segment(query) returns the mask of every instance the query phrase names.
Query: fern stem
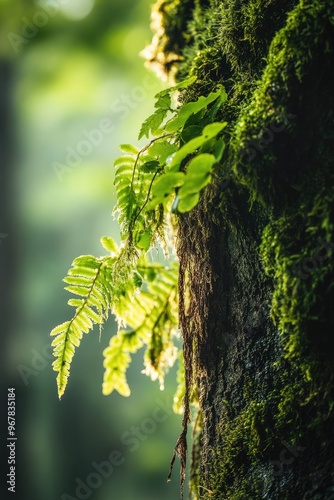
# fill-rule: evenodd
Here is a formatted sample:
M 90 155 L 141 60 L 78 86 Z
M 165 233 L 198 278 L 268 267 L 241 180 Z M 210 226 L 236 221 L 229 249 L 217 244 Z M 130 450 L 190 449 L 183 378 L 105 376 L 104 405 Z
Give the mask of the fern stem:
M 143 205 L 140 208 L 137 214 L 136 214 L 131 222 L 131 224 L 129 227 L 129 238 L 131 238 L 131 243 L 132 241 L 132 233 L 134 226 L 140 215 L 143 210 L 147 204 L 149 200 L 153 183 L 156 177 L 163 169 L 163 167 L 159 168 L 154 174 L 152 178 L 148 189 L 148 193 Z
M 98 277 L 100 272 L 100 270 L 103 264 L 103 260 L 98 267 L 97 270 L 96 275 L 93 280 L 88 293 L 86 297 L 82 300 L 82 305 L 78 308 L 77 308 L 75 313 L 73 317 L 70 321 L 68 327 L 66 331 L 64 342 L 64 347 L 61 358 L 61 367 L 59 371 L 59 375 L 61 376 L 62 369 L 64 365 L 65 361 L 64 362 L 64 357 L 66 350 L 66 346 L 68 341 L 68 337 L 71 327 L 71 326 L 76 319 L 87 304 L 88 301 L 93 290 Z
M 144 146 L 137 154 L 133 169 L 131 182 L 130 189 L 133 190 L 133 188 L 135 173 L 139 159 L 140 155 L 146 151 L 153 143 L 157 141 L 173 135 L 175 135 L 173 133 L 169 133 L 158 137 L 151 139 L 149 143 Z

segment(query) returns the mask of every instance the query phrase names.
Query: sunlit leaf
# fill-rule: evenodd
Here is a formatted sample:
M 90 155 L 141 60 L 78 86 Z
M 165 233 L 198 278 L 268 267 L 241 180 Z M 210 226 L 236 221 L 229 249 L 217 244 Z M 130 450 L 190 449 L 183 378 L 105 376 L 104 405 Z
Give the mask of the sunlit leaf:
M 144 121 L 142 125 L 138 136 L 138 140 L 140 140 L 144 135 L 148 138 L 150 133 L 154 134 L 160 126 L 165 118 L 167 114 L 168 110 L 167 109 L 159 108 L 150 116 Z
M 181 213 L 189 212 L 191 210 L 198 204 L 200 194 L 197 192 L 198 193 L 191 194 L 179 199 L 179 204 L 178 202 L 177 210 Z
M 112 254 L 116 254 L 118 249 L 118 247 L 115 241 L 110 237 L 105 236 L 101 238 L 100 241 L 102 245 L 106 250 L 111 252 Z
M 160 164 L 160 165 L 164 165 L 168 157 L 177 151 L 178 148 L 176 144 L 172 144 L 166 139 L 164 139 L 160 141 L 155 141 L 150 147 L 148 151 L 150 155 L 157 158 Z
M 149 249 L 151 242 L 152 236 L 152 232 L 151 228 L 149 228 L 141 234 L 136 244 L 137 247 L 145 251 L 146 251 Z
M 178 192 L 178 197 L 183 198 L 191 194 L 193 194 L 198 192 L 203 189 L 206 185 L 210 183 L 211 179 L 210 174 L 201 175 L 203 174 L 197 174 L 199 175 L 186 176 L 185 182 Z
M 200 154 L 194 158 L 190 161 L 187 167 L 187 177 L 189 177 L 194 174 L 205 174 L 210 173 L 215 162 L 215 157 L 211 154 Z
M 120 144 L 120 149 L 122 152 L 134 155 L 137 155 L 139 152 L 138 148 L 130 144 L 122 144 L 121 146 Z
M 197 101 L 188 103 L 182 106 L 179 111 L 173 119 L 168 122 L 165 128 L 166 132 L 175 132 L 183 127 L 186 122 L 191 115 L 196 113 L 207 106 L 218 98 L 221 92 L 213 92 L 206 97 L 200 96 Z
M 169 173 L 161 175 L 156 181 L 153 185 L 152 192 L 153 196 L 161 197 L 165 197 L 171 194 L 173 190 L 177 187 L 181 186 L 184 181 L 185 175 L 181 172 L 174 173 Z

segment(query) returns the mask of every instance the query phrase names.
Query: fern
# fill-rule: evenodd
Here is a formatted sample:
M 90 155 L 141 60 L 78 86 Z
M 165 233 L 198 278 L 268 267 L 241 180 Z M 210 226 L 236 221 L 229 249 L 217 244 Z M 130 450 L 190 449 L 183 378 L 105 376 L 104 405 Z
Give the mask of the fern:
M 111 338 L 110 343 L 103 353 L 105 358 L 104 363 L 105 371 L 102 391 L 106 396 L 115 389 L 124 396 L 130 395 L 130 389 L 126 380 L 126 369 L 131 360 L 130 355 L 146 344 L 147 348 L 144 356 L 145 364 L 144 372 L 154 380 L 158 379 L 163 387 L 164 374 L 175 361 L 176 349 L 172 339 L 177 337 L 176 333 L 177 323 L 177 266 L 175 265 L 170 268 L 147 263 L 143 267 L 142 263 L 137 267 L 142 277 L 148 279 L 148 285 L 146 289 L 130 297 L 127 295 L 122 298 L 115 309 L 116 317 L 121 318 L 132 330 L 120 330 L 117 335 Z
M 171 108 L 171 92 L 193 83 L 194 79 L 192 78 L 172 88 L 156 94 L 156 110 L 143 124 L 139 134 L 139 138 L 145 135 L 149 138 L 150 133 L 155 136 L 149 143 L 140 150 L 129 144 L 121 146 L 121 150 L 126 153 L 115 161 L 115 182 L 117 201 L 115 211 L 118 215 L 122 238 L 138 248 L 147 251 L 163 234 L 160 229 L 164 221 L 160 211 L 173 206 L 173 212 L 188 212 L 198 203 L 201 191 L 211 180 L 214 167 L 221 159 L 224 148 L 223 138 L 217 139 L 227 123 L 212 122 L 221 106 L 226 99 L 226 93 L 222 87 L 205 97 L 201 96 L 197 101 L 187 103 L 176 109 Z M 183 164 L 191 155 L 195 156 L 184 170 Z M 214 103 L 213 108 L 207 107 Z
M 63 396 L 67 383 L 75 348 L 79 346 L 84 333 L 88 333 L 96 323 L 101 328 L 111 311 L 119 323 L 119 332 L 113 336 L 104 352 L 104 365 L 105 369 L 102 390 L 106 395 L 115 390 L 127 397 L 131 392 L 125 375 L 132 355 L 141 348 L 145 347 L 143 372 L 163 386 L 165 374 L 177 358 L 177 265 L 165 266 L 148 260 L 147 253 L 159 243 L 166 251 L 169 232 L 168 218 L 171 213 L 177 214 L 190 211 L 196 206 L 204 189 L 212 180 L 223 156 L 225 144 L 222 134 L 226 124 L 215 120 L 218 112 L 226 99 L 226 93 L 220 85 L 216 91 L 193 101 L 175 107 L 174 94 L 194 83 L 195 77 L 191 78 L 157 94 L 154 113 L 145 120 L 139 132 L 139 139 L 145 136 L 150 141 L 140 149 L 130 144 L 121 144 L 122 156 L 116 159 L 114 182 L 117 200 L 114 210 L 120 226 L 121 242 L 119 248 L 111 237 L 103 237 L 100 242 L 110 254 L 104 257 L 82 256 L 74 260 L 65 280 L 67 290 L 80 298 L 71 298 L 67 303 L 76 309 L 72 319 L 63 323 L 52 330 L 55 361 L 52 366 L 57 373 L 58 396 Z M 181 366 L 179 373 L 179 382 L 177 411 L 181 409 L 180 399 L 184 389 Z
M 75 352 L 75 348 L 79 346 L 84 332 L 88 333 L 94 324 L 102 324 L 107 317 L 112 294 L 106 271 L 112 263 L 112 259 L 108 257 L 97 259 L 92 256 L 83 256 L 75 259 L 72 264 L 72 268 L 69 270 L 68 275 L 64 280 L 69 286 L 65 287 L 68 291 L 82 298 L 78 299 L 69 299 L 68 304 L 76 308 L 75 314 L 71 320 L 63 323 L 52 330 L 50 335 L 55 337 L 52 343 L 54 347 L 54 355 L 56 359 L 53 363 L 53 369 L 58 372 L 57 381 L 59 399 L 63 394 L 67 384 L 67 380 L 69 375 L 71 362 Z

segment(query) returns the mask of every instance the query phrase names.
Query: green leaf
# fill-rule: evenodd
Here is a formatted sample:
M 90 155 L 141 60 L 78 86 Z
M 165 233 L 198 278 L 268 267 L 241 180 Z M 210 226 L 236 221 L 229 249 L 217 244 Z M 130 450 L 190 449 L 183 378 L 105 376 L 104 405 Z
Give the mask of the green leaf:
M 221 138 L 217 140 L 216 139 L 215 144 L 212 149 L 212 152 L 216 159 L 217 164 L 221 159 L 223 155 L 225 148 L 225 141 Z
M 92 308 L 87 305 L 85 305 L 83 310 L 86 315 L 96 324 L 102 324 L 101 317 L 101 315 L 96 313 Z
M 158 161 L 154 160 L 152 161 L 148 161 L 144 163 L 140 166 L 140 170 L 145 173 L 147 173 L 156 172 L 160 166 L 160 164 Z
M 215 137 L 227 124 L 217 122 L 204 127 L 201 135 L 192 139 L 179 149 L 175 154 L 171 162 L 169 167 L 174 170 L 178 166 L 179 166 L 184 159 L 190 154 L 194 153 L 198 149 L 207 141 Z
M 219 92 L 220 92 L 219 98 L 217 100 L 213 105 L 208 113 L 207 118 L 211 123 L 214 120 L 216 116 L 218 111 L 222 105 L 227 99 L 227 95 L 224 87 L 220 86 Z
M 70 305 L 70 306 L 78 308 L 78 307 L 82 307 L 82 299 L 73 298 L 68 300 L 68 305 Z
M 167 115 L 168 110 L 166 109 L 159 108 L 150 116 L 144 121 L 142 125 L 139 133 L 138 140 L 139 140 L 144 136 L 149 137 L 150 133 L 154 134 L 158 129 Z
M 171 93 L 176 91 L 187 87 L 196 81 L 196 77 L 191 77 L 174 86 L 164 90 L 160 92 L 155 95 L 156 101 L 155 106 L 157 110 L 145 120 L 141 127 L 138 138 L 139 141 L 143 136 L 149 137 L 150 133 L 154 134 L 157 132 L 163 121 L 165 119 L 170 108 L 171 101 L 170 96 Z
M 64 342 L 66 336 L 66 332 L 65 331 L 55 337 L 52 342 L 51 345 L 53 347 L 54 347 L 58 344 L 62 342 Z
M 204 127 L 202 134 L 206 139 L 210 139 L 217 136 L 219 132 L 220 132 L 227 126 L 227 122 L 214 122 Z
M 86 317 L 82 314 L 81 314 L 76 317 L 76 324 L 80 329 L 81 332 L 88 333 L 91 328 L 92 328 L 92 324 L 91 321 L 89 321 L 87 317 Z
M 122 152 L 137 156 L 137 155 L 139 152 L 138 148 L 130 144 L 121 144 L 120 147 L 120 149 Z
M 66 286 L 65 289 L 66 290 L 70 292 L 79 296 L 86 297 L 88 296 L 89 292 L 89 288 L 87 287 L 82 286 L 70 285 L 71 286 Z
M 82 266 L 87 268 L 96 269 L 100 267 L 101 263 L 98 259 L 93 256 L 87 255 L 83 256 L 80 256 L 73 260 L 72 267 L 77 266 L 79 267 Z
M 56 327 L 50 332 L 50 336 L 54 336 L 59 334 L 63 332 L 67 329 L 70 322 L 68 321 L 62 323 Z
M 188 87 L 196 81 L 197 77 L 196 76 L 192 76 L 175 85 L 169 88 L 161 91 L 154 96 L 158 99 L 162 96 L 168 95 L 169 94 L 174 91 L 183 89 Z
M 69 269 L 68 274 L 68 276 L 77 276 L 89 278 L 92 278 L 96 276 L 97 269 L 93 269 L 81 266 L 76 266 Z
M 119 211 L 120 213 L 119 220 L 126 219 L 124 220 L 128 222 L 130 220 L 136 206 L 136 196 L 133 189 L 132 190 L 130 186 L 126 186 L 126 187 L 117 192 L 117 203 L 113 211 Z
M 170 156 L 177 151 L 178 147 L 176 144 L 174 144 L 170 143 L 167 139 L 162 139 L 164 140 L 156 141 L 149 147 L 148 151 L 150 155 L 154 157 L 158 157 L 158 158 L 160 165 L 164 165 L 168 157 Z
M 193 153 L 204 143 L 206 139 L 201 135 L 201 136 L 195 138 L 190 140 L 190 141 L 183 146 L 175 153 L 169 166 L 169 168 L 174 170 L 175 167 L 179 167 L 179 166 L 184 159 L 189 155 Z
M 114 184 L 116 188 L 116 192 L 120 191 L 122 189 L 127 186 L 130 186 L 133 172 L 134 165 L 122 165 L 115 173 L 115 175 Z
M 184 104 L 178 111 L 175 117 L 167 123 L 165 128 L 166 132 L 170 133 L 178 131 L 182 128 L 190 116 L 198 112 L 202 109 L 205 108 L 219 97 L 220 91 L 211 93 L 206 97 L 200 96 L 197 101 Z
M 161 175 L 155 182 L 152 188 L 152 192 L 153 196 L 157 197 L 162 198 L 169 196 L 173 191 L 177 187 L 181 186 L 184 182 L 185 174 L 181 172 L 174 173 L 169 173 Z
M 202 127 L 199 125 L 190 125 L 183 129 L 181 136 L 183 142 L 186 143 L 195 138 L 201 136 L 202 131 Z
M 119 334 L 111 338 L 109 345 L 103 352 L 105 358 L 103 364 L 105 368 L 104 378 L 103 379 L 102 392 L 104 395 L 108 395 L 116 389 L 122 396 L 126 397 L 130 396 L 131 392 L 126 379 L 126 371 L 131 361 L 131 357 L 123 348 L 123 341 L 121 333 L 120 331 Z
M 92 329 L 94 324 L 101 325 L 106 318 L 110 304 L 111 299 L 110 282 L 108 271 L 108 266 L 113 266 L 116 260 L 109 257 L 105 257 L 100 259 L 96 259 L 91 256 L 81 256 L 73 261 L 72 267 L 64 279 L 65 282 L 71 284 L 64 288 L 81 297 L 80 299 L 77 298 L 68 300 L 68 304 L 76 308 L 75 313 L 72 319 L 63 323 L 52 330 L 50 335 L 54 337 L 52 344 L 54 348 L 53 354 L 56 359 L 53 363 L 53 369 L 58 372 L 57 381 L 58 393 L 60 399 L 65 390 L 70 371 L 71 362 L 74 354 L 75 348 L 79 346 L 84 333 L 88 333 Z
M 64 278 L 63 281 L 71 285 L 73 285 L 86 286 L 84 287 L 90 286 L 91 282 L 91 277 L 81 276 L 68 276 Z
M 206 154 L 201 154 L 192 159 L 189 163 L 187 167 L 187 173 L 186 177 L 189 178 L 193 175 L 201 174 L 204 175 L 212 171 L 212 168 L 215 162 L 215 158 L 214 155 L 205 153 Z
M 114 164 L 115 168 L 118 167 L 120 167 L 122 165 L 131 165 L 133 166 L 135 162 L 135 158 L 131 155 L 122 155 L 115 160 Z
M 191 177 L 186 176 L 185 182 L 178 192 L 179 197 L 182 199 L 190 194 L 194 194 L 198 192 L 203 189 L 206 185 L 210 183 L 211 179 L 211 175 L 206 173 L 203 177 L 203 174 L 198 174 L 190 176 Z
M 191 210 L 198 204 L 200 195 L 199 196 L 199 192 L 196 193 L 192 194 L 191 194 L 179 200 L 178 207 L 177 205 L 177 210 L 181 213 L 189 212 Z
M 156 107 L 154 108 L 160 108 L 164 109 L 169 110 L 171 106 L 171 98 L 169 94 L 166 94 L 158 96 L 158 98 L 154 106 Z
M 144 250 L 146 252 L 150 247 L 152 236 L 152 232 L 151 228 L 149 228 L 141 234 L 136 244 L 136 246 L 140 249 Z
M 105 236 L 101 238 L 100 241 L 102 245 L 106 250 L 111 252 L 113 255 L 117 254 L 118 248 L 118 247 L 115 241 L 110 237 Z

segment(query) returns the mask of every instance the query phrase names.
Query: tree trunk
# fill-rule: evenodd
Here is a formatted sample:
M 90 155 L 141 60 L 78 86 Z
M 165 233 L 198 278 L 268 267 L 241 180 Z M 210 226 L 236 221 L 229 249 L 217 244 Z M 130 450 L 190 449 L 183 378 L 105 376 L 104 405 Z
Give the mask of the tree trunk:
M 180 263 L 180 322 L 184 340 L 187 398 L 197 405 L 198 414 L 193 423 L 194 442 L 191 460 L 191 499 L 334 499 L 333 371 L 334 281 L 333 273 L 334 185 L 334 107 L 332 76 L 334 72 L 334 0 L 275 1 L 202 0 L 172 1 L 157 2 L 155 8 L 161 25 L 154 40 L 151 63 L 160 65 L 164 71 L 175 70 L 177 80 L 195 73 L 198 81 L 180 97 L 184 100 L 193 100 L 213 90 L 218 83 L 224 83 L 229 98 L 218 119 L 229 122 L 227 136 L 228 144 L 219 172 L 195 209 L 179 217 L 178 252 Z

